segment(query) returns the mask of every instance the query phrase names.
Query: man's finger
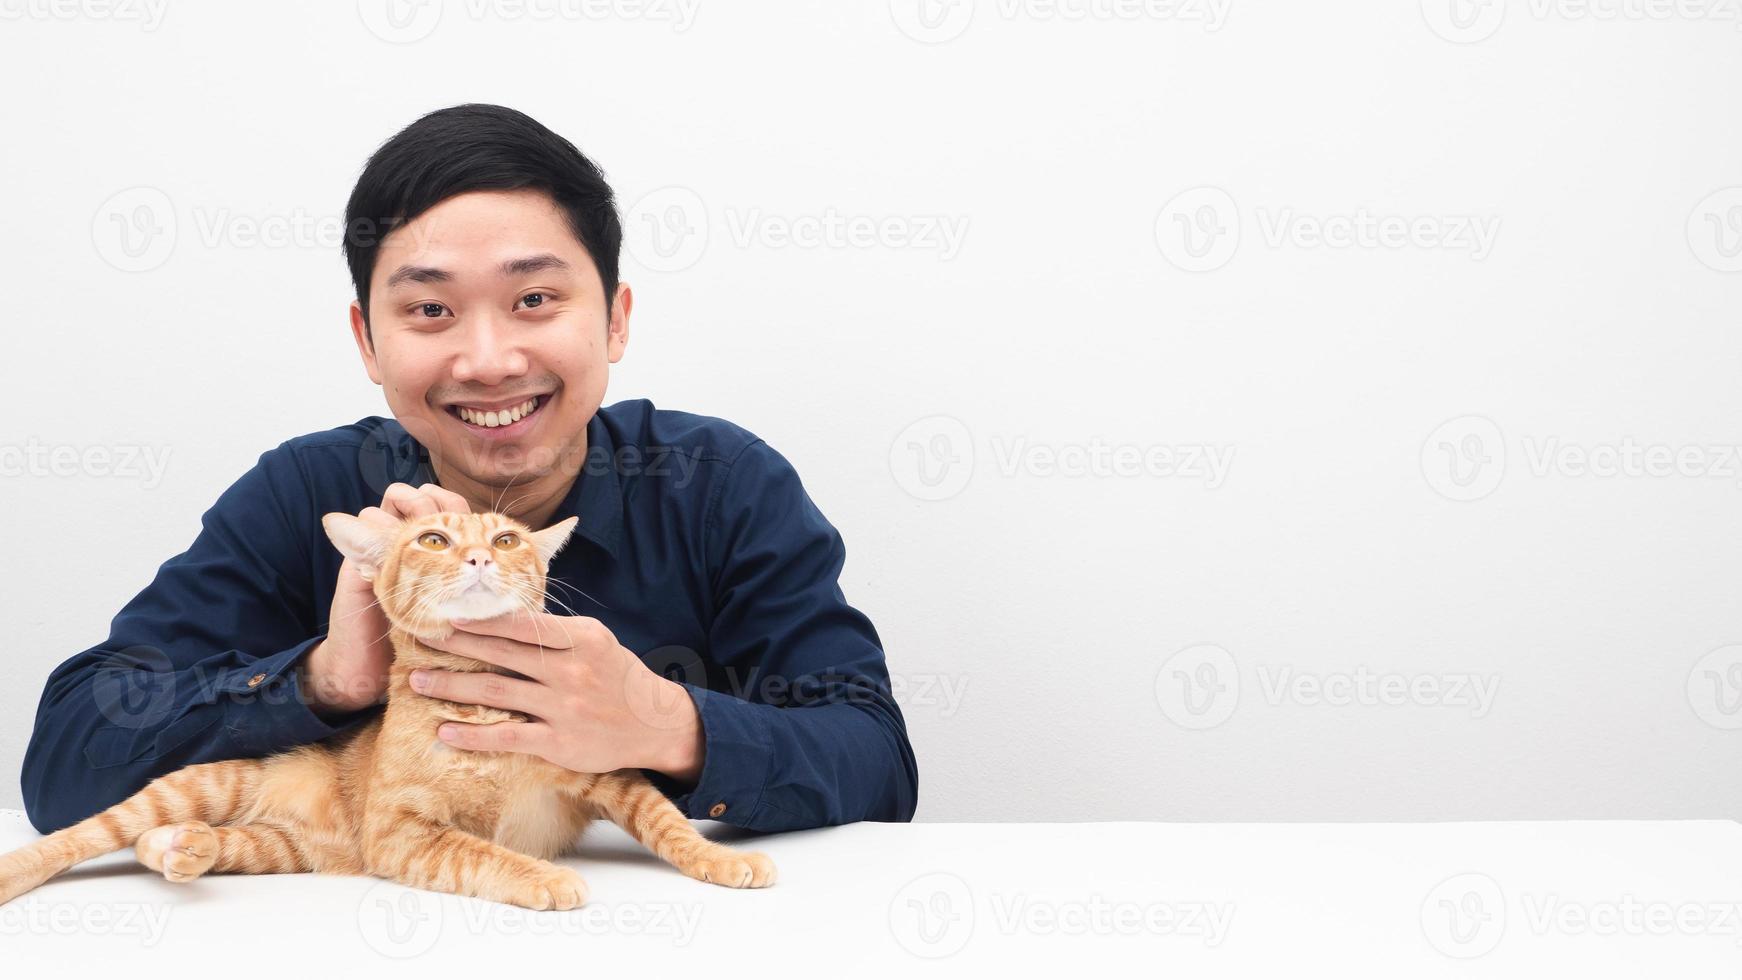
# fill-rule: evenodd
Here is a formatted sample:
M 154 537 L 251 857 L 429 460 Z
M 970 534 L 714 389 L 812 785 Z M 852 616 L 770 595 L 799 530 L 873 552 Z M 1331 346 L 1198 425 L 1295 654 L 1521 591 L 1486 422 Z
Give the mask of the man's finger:
M 548 649 L 567 649 L 574 646 L 574 635 L 598 623 L 592 617 L 558 616 L 542 612 L 535 614 L 523 609 L 516 610 L 485 619 L 455 621 L 456 629 L 473 635 L 498 637 L 535 645 L 541 645 Z
M 455 492 L 432 483 L 424 483 L 416 489 L 434 499 L 441 510 L 462 513 L 469 513 L 471 509 L 469 502 L 462 496 Z
M 507 751 L 540 754 L 547 749 L 551 741 L 551 728 L 542 722 L 502 722 L 484 725 L 477 725 L 455 722 L 445 722 L 438 729 L 438 735 L 446 745 L 472 751 Z
M 428 669 L 412 671 L 411 680 L 413 689 L 422 695 L 465 704 L 474 704 L 519 711 L 540 717 L 548 717 L 551 690 L 543 685 L 490 672 L 473 673 Z
M 383 510 L 402 518 L 426 517 L 440 512 L 445 508 L 436 498 L 419 489 L 404 483 L 393 483 L 386 489 L 381 506 Z
M 456 630 L 445 639 L 437 641 L 420 638 L 420 643 L 448 653 L 471 658 L 502 667 L 535 680 L 548 680 L 553 666 L 571 654 L 565 649 L 556 648 L 547 643 L 543 648 L 507 638 L 472 634 Z
M 358 517 L 362 519 L 383 527 L 397 526 L 401 520 L 378 506 L 370 506 L 359 512 Z

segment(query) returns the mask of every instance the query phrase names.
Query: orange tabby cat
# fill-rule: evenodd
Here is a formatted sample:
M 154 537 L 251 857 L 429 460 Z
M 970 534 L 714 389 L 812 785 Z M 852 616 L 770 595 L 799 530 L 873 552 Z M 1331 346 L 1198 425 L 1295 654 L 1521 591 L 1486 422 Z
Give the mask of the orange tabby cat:
M 411 692 L 408 675 L 415 667 L 507 673 L 494 665 L 435 650 L 417 641 L 446 639 L 454 617 L 479 619 L 519 609 L 542 613 L 548 565 L 578 521 L 574 516 L 537 533 L 505 514 L 444 512 L 383 527 L 344 513 L 327 514 L 322 523 L 338 548 L 368 577 L 390 624 L 394 653 L 384 714 L 326 740 L 261 759 L 222 761 L 191 766 L 158 778 L 125 802 L 0 858 L 0 904 L 10 900 L 84 860 L 134 844 L 139 861 L 173 881 L 188 881 L 208 872 L 262 873 L 317 872 L 385 877 L 410 886 L 479 897 L 535 909 L 571 909 L 585 903 L 588 889 L 577 872 L 547 860 L 569 851 L 592 818 L 606 817 L 687 876 L 730 887 L 764 887 L 775 881 L 774 864 L 764 854 L 739 852 L 706 839 L 637 769 L 578 774 L 529 754 L 452 750 L 434 736 L 440 722 L 526 720 L 518 713 L 433 699 Z

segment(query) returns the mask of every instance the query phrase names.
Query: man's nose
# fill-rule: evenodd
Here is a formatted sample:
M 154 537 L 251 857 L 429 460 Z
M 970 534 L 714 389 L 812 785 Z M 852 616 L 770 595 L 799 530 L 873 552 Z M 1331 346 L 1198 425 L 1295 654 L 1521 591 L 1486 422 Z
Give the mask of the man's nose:
M 465 345 L 455 363 L 454 372 L 456 380 L 475 382 L 480 385 L 493 386 L 508 378 L 527 373 L 527 361 L 522 353 L 511 325 L 501 323 L 493 313 L 473 315 L 465 333 Z

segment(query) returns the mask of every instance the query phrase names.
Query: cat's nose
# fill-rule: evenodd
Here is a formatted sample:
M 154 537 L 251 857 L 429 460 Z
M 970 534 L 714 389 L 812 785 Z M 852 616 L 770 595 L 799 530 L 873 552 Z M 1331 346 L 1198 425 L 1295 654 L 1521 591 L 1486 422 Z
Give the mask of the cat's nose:
M 492 561 L 488 549 L 480 548 L 474 548 L 467 553 L 465 560 L 467 564 L 481 568 L 490 565 Z

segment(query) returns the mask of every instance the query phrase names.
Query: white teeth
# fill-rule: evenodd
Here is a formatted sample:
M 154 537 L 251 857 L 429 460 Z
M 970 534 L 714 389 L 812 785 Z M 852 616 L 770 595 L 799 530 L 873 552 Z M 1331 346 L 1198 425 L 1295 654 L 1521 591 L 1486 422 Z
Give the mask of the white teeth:
M 457 413 L 464 421 L 483 427 L 498 427 L 511 424 L 532 413 L 537 404 L 537 399 L 535 398 L 508 409 L 490 412 L 482 412 L 464 407 L 457 407 Z

